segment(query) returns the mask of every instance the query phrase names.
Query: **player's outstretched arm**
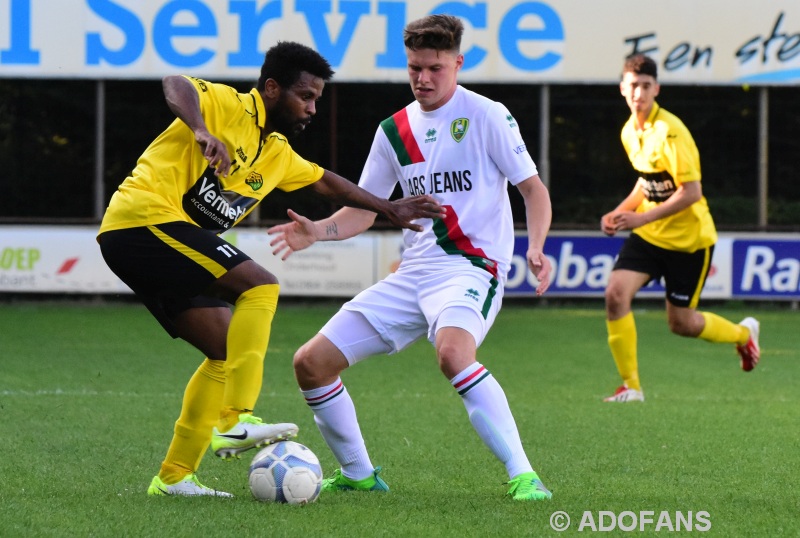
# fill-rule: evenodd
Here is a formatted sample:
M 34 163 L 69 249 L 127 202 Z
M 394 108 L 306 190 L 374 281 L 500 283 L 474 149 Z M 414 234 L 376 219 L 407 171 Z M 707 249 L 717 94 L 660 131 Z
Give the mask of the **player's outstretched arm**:
M 273 249 L 273 254 L 285 260 L 294 252 L 307 248 L 317 241 L 330 241 L 341 240 L 356 236 L 366 230 L 373 224 L 377 214 L 368 210 L 346 207 L 341 209 L 328 218 L 315 222 L 289 209 L 287 213 L 290 218 L 291 222 L 271 227 L 266 231 L 272 238 L 270 245 Z
M 416 231 L 421 231 L 423 227 L 411 221 L 422 218 L 435 218 L 444 215 L 444 210 L 434 198 L 426 195 L 406 198 L 393 202 L 376 196 L 352 183 L 346 179 L 326 169 L 321 179 L 309 186 L 312 190 L 337 204 L 367 210 L 384 215 L 394 225 Z
M 269 245 L 273 248 L 273 254 L 285 260 L 294 252 L 307 248 L 317 241 L 338 241 L 353 237 L 369 229 L 373 224 L 377 215 L 375 211 L 354 207 L 344 207 L 329 217 L 318 221 L 313 221 L 289 209 L 288 214 L 291 222 L 271 227 L 266 231 L 272 238 Z M 345 190 L 353 189 L 356 195 L 365 194 L 368 202 L 371 197 L 386 203 L 387 208 L 384 213 L 395 224 L 416 230 L 422 229 L 419 225 L 410 223 L 411 219 L 441 217 L 446 212 L 431 196 L 417 196 L 404 198 L 391 202 L 376 197 L 339 176 L 333 175 L 346 183 Z M 326 195 L 326 190 L 318 191 L 321 195 Z M 329 195 L 329 198 L 338 201 L 342 200 Z M 334 179 L 334 188 L 339 181 Z

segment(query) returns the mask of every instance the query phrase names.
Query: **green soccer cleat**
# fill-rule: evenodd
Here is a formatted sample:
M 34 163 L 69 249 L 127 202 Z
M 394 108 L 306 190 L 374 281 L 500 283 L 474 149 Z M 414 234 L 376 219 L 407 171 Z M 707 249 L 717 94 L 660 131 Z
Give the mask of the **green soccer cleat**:
M 214 427 L 212 434 L 211 447 L 214 453 L 222 459 L 227 459 L 232 457 L 239 458 L 241 453 L 251 449 L 265 446 L 276 442 L 297 437 L 298 429 L 297 425 L 290 423 L 266 424 L 259 418 L 247 413 L 241 413 L 239 417 L 239 421 L 231 430 L 221 433 Z
M 148 495 L 159 496 L 168 496 L 172 495 L 189 496 L 200 496 L 233 497 L 232 494 L 207 487 L 200 483 L 196 475 L 193 473 L 188 475 L 182 480 L 174 484 L 168 485 L 161 480 L 158 475 L 154 477 L 147 491 Z
M 324 479 L 322 485 L 321 491 L 367 491 L 388 492 L 390 487 L 377 475 L 381 472 L 381 467 L 376 467 L 371 476 L 360 480 L 355 480 L 348 478 L 341 473 L 341 469 L 338 469 L 334 472 L 332 477 Z
M 543 500 L 548 500 L 552 498 L 552 494 L 543 484 L 535 471 L 518 475 L 509 481 L 510 488 L 507 494 L 511 496 L 516 501 Z

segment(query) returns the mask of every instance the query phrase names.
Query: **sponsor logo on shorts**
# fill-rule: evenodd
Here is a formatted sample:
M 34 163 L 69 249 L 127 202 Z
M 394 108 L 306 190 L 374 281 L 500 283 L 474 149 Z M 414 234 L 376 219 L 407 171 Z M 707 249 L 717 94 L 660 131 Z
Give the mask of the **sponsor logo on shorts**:
M 681 301 L 689 301 L 690 297 L 688 295 L 675 293 L 674 292 L 669 295 L 673 298 L 673 299 Z

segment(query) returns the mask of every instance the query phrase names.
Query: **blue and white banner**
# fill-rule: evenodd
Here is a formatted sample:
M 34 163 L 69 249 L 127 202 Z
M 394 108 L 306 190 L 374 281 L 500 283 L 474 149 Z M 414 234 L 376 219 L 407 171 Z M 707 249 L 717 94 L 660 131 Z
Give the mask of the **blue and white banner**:
M 300 41 L 318 50 L 336 69 L 335 81 L 407 82 L 402 32 L 407 22 L 432 13 L 451 13 L 465 21 L 463 82 L 578 83 L 617 83 L 623 58 L 634 52 L 645 52 L 658 60 L 662 79 L 667 82 L 730 85 L 797 83 L 800 78 L 800 3 L 788 0 L 538 0 L 0 0 L 0 77 L 78 78 L 99 79 L 128 78 L 157 79 L 167 74 L 182 73 L 217 80 L 257 80 L 265 51 L 279 40 Z
M 774 240 L 768 237 L 763 240 L 753 239 L 742 239 L 734 242 L 732 256 L 732 297 L 779 299 L 790 297 L 796 298 L 800 296 L 800 243 L 796 240 Z
M 765 299 L 800 300 L 800 234 L 768 234 L 739 236 L 722 232 L 715 248 L 709 275 L 701 295 L 704 299 Z M 555 232 L 549 236 L 544 250 L 553 267 L 550 288 L 545 295 L 556 297 L 602 297 L 617 254 L 624 239 L 620 237 L 607 237 L 602 234 Z M 537 281 L 527 268 L 525 257 L 528 239 L 523 235 L 517 235 L 512 266 L 506 287 L 506 296 L 534 296 Z M 653 282 L 640 291 L 640 297 L 664 297 L 664 286 L 659 282 Z

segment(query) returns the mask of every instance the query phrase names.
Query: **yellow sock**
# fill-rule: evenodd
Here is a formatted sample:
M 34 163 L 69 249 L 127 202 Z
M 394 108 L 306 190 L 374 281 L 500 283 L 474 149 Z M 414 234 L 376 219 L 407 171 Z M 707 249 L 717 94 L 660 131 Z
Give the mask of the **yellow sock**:
M 637 333 L 633 314 L 630 312 L 619 319 L 611 321 L 607 320 L 608 343 L 619 373 L 627 387 L 636 390 L 641 390 L 638 371 L 637 352 Z
M 746 344 L 749 338 L 749 331 L 746 327 L 732 322 L 715 314 L 708 312 L 699 312 L 705 320 L 705 327 L 697 337 L 710 342 L 721 343 L 735 343 L 741 345 Z
M 227 344 L 227 358 L 225 366 L 226 379 L 224 395 L 217 428 L 222 432 L 230 430 L 238 421 L 239 414 L 253 411 L 262 386 L 264 360 L 270 337 L 271 325 L 277 306 L 279 290 L 279 285 L 274 284 L 255 287 L 241 294 L 235 305 L 228 333 Z
M 211 432 L 219 416 L 225 385 L 224 361 L 206 359 L 195 372 L 186 387 L 183 399 L 181 413 L 175 424 L 173 437 L 165 459 L 162 464 L 159 476 L 165 484 L 173 484 L 181 480 L 187 475 L 196 471 L 211 439 Z

